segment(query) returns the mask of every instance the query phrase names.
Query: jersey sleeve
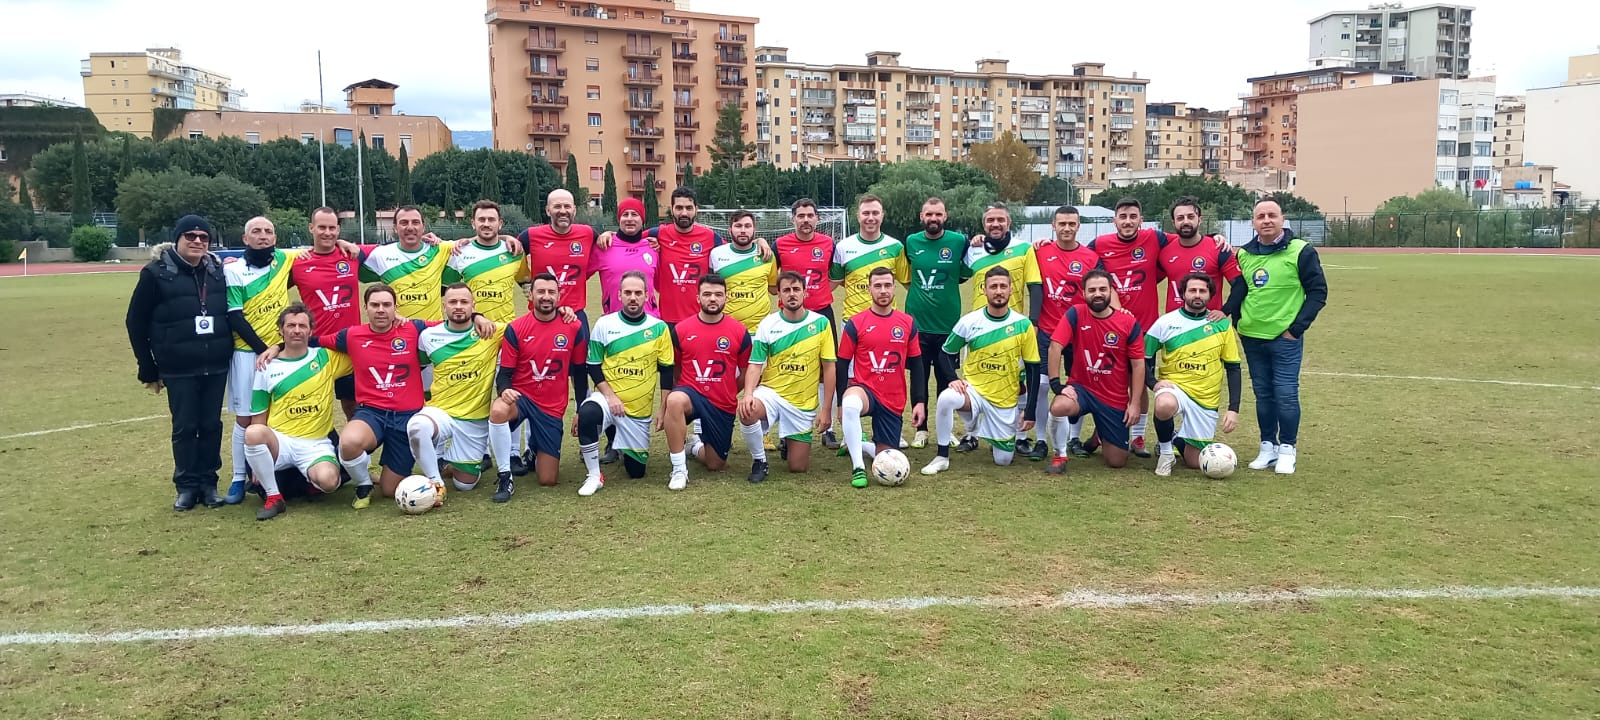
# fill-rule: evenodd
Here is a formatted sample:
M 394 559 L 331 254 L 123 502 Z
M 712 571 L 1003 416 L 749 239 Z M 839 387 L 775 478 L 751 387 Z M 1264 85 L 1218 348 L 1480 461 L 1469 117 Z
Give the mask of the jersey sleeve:
M 749 363 L 753 348 L 752 338 L 747 330 L 741 335 L 739 350 L 736 356 L 738 365 L 743 366 Z
M 964 323 L 958 323 L 952 330 L 948 336 L 941 349 L 945 354 L 959 354 L 967 342 L 964 334 L 966 330 Z
M 832 322 L 824 318 L 823 338 L 821 344 L 821 360 L 824 362 L 833 362 L 837 361 L 838 357 L 834 343 L 828 342 L 833 336 Z
M 1237 333 L 1230 325 L 1224 333 L 1223 344 L 1221 351 L 1221 360 L 1226 365 L 1238 365 L 1241 361 L 1239 346 L 1240 345 Z
M 908 341 L 909 345 L 908 352 L 908 357 L 921 357 L 922 355 L 920 340 L 920 333 L 913 318 L 910 330 Z
M 1219 266 L 1223 277 L 1226 281 L 1231 281 L 1242 276 L 1241 270 L 1239 266 L 1236 253 L 1231 249 L 1224 249 L 1219 252 L 1218 257 Z M 1225 288 L 1221 287 L 1216 289 L 1219 294 L 1223 292 Z
M 906 247 L 902 244 L 902 252 L 895 257 L 892 267 L 895 280 L 904 285 L 909 284 L 910 280 L 910 267 Z
M 656 341 L 658 360 L 658 366 L 663 367 L 673 367 L 676 363 L 676 354 L 675 345 L 673 337 L 676 334 L 668 332 L 658 336 Z
M 1043 361 L 1039 355 L 1039 351 L 1037 339 L 1038 328 L 1030 323 L 1028 330 L 1024 335 L 1023 339 L 1022 359 L 1024 363 L 1030 363 L 1037 364 Z
M 1023 271 L 1024 277 L 1024 284 L 1030 284 L 1037 285 L 1042 284 L 1042 276 L 1036 252 L 1030 245 L 1025 254 Z
M 226 288 L 227 311 L 243 310 L 246 297 L 246 290 L 242 281 L 231 273 L 225 273 Z
M 329 335 L 325 335 L 315 336 L 313 344 L 317 346 L 336 350 L 342 353 L 348 353 L 348 343 L 347 339 L 348 327 Z
M 851 320 L 846 320 L 843 325 L 840 334 L 837 355 L 848 359 L 853 357 L 856 343 L 857 343 L 857 330 Z
M 353 370 L 353 364 L 348 355 L 344 353 L 335 351 L 330 349 L 327 353 L 328 367 L 333 375 L 337 377 L 341 377 L 350 374 Z
M 1067 309 L 1051 335 L 1051 341 L 1066 346 L 1071 346 L 1074 338 L 1075 328 L 1077 321 L 1076 306 Z
M 1161 346 L 1162 342 L 1157 336 L 1155 332 L 1150 332 L 1145 334 L 1144 341 L 1144 354 L 1147 359 L 1153 360 Z
M 605 357 L 603 343 L 597 342 L 590 338 L 587 344 L 587 364 L 592 365 L 598 365 L 602 363 Z
M 842 249 L 836 243 L 830 261 L 828 275 L 830 280 L 837 282 L 843 281 L 847 274 L 841 257 Z
M 1143 345 L 1141 341 L 1145 334 L 1143 328 L 1135 321 L 1130 332 L 1130 340 L 1126 345 L 1126 353 L 1127 359 L 1130 363 L 1135 360 L 1142 360 L 1144 357 L 1140 349 Z
M 770 349 L 767 343 L 759 339 L 752 338 L 752 345 L 749 360 L 749 364 L 765 364 L 769 353 Z
M 572 354 L 573 356 L 587 360 L 590 344 L 590 338 L 589 329 L 580 324 L 576 333 Z M 514 334 L 509 332 L 509 327 L 506 336 L 509 339 L 514 338 Z
M 712 243 L 711 247 L 714 248 L 724 244 L 725 241 L 721 233 L 713 229 L 712 234 Z
M 501 351 L 499 354 L 499 367 L 506 368 L 512 368 L 516 367 L 519 344 L 519 339 L 515 333 L 508 332 L 504 334 L 501 345 Z
M 252 415 L 256 415 L 267 412 L 270 406 L 271 390 L 271 380 L 266 372 L 257 372 L 254 377 L 250 405 L 250 411 Z

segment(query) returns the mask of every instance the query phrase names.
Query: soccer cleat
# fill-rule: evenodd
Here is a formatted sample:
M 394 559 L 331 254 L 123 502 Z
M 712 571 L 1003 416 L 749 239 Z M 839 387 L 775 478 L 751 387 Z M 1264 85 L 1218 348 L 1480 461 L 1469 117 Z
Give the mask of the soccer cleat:
M 925 430 L 917 430 L 909 446 L 914 449 L 921 449 L 926 447 L 928 438 L 928 432 Z
M 755 484 L 764 482 L 768 474 L 768 463 L 763 460 L 754 460 L 749 474 L 747 477 L 748 482 Z
M 780 456 L 780 458 L 786 461 L 788 453 L 788 443 L 786 439 L 779 439 L 777 450 Z
M 944 456 L 937 456 L 920 470 L 922 475 L 935 475 L 949 469 L 950 465 L 949 459 Z
M 370 505 L 370 497 L 373 489 L 373 485 L 358 485 L 356 489 L 356 497 L 352 503 L 353 509 L 364 509 Z
M 578 491 L 579 495 L 585 497 L 591 496 L 604 487 L 604 479 L 603 475 L 588 476 Z
M 671 472 L 668 485 L 668 490 L 676 491 L 685 489 L 688 479 L 688 475 L 686 470 L 675 470 Z
M 1092 450 L 1087 448 L 1080 438 L 1071 438 L 1068 443 L 1068 454 L 1076 457 L 1085 458 L 1092 455 Z
M 435 508 L 442 507 L 447 493 L 446 486 L 440 481 L 432 481 L 436 491 L 436 500 L 433 507 Z
M 964 453 L 971 452 L 978 449 L 980 445 L 976 436 L 970 435 L 962 438 L 956 445 L 954 449 L 958 452 Z
M 1263 441 L 1260 446 L 1260 451 L 1257 457 L 1247 466 L 1253 470 L 1263 470 L 1274 466 L 1279 459 L 1279 446 L 1267 441 Z
M 270 520 L 286 512 L 287 508 L 286 503 L 281 495 L 273 495 L 268 498 L 261 510 L 257 512 L 256 519 L 260 521 Z
M 1148 458 L 1152 455 L 1146 447 L 1145 439 L 1142 437 L 1137 437 L 1132 439 L 1130 446 L 1131 451 L 1135 456 L 1143 458 Z
M 509 501 L 514 492 L 514 482 L 512 473 L 506 472 L 498 473 L 497 479 L 496 492 L 491 498 L 494 503 L 505 503 Z
M 1036 440 L 1027 456 L 1030 461 L 1045 461 L 1049 456 L 1049 450 L 1048 443 L 1043 440 Z
M 600 461 L 601 464 L 613 464 L 619 461 L 621 457 L 620 452 L 614 448 L 608 447 L 601 456 Z
M 826 449 L 835 450 L 841 447 L 841 444 L 834 432 L 831 430 L 825 430 L 822 435 L 822 443 Z
M 527 474 L 530 469 L 529 464 L 525 462 L 523 456 L 519 453 L 513 453 L 510 460 L 510 471 L 513 476 L 522 476 Z
M 1295 473 L 1295 468 L 1297 451 L 1294 445 L 1282 444 L 1277 447 L 1277 461 L 1275 465 L 1275 473 L 1283 475 L 1287 475 Z
M 224 503 L 230 505 L 238 504 L 242 503 L 245 497 L 247 484 L 245 480 L 241 479 L 235 479 L 231 481 L 227 494 L 224 499 Z
M 898 441 L 898 448 L 902 450 L 910 448 L 909 442 L 902 437 Z
M 199 501 L 199 495 L 197 491 L 185 489 L 179 491 L 173 505 L 173 509 L 180 512 L 192 510 Z
M 1176 453 L 1172 451 L 1158 453 L 1157 464 L 1153 474 L 1162 477 L 1170 477 L 1176 462 Z
M 1016 440 L 1014 446 L 1014 451 L 1016 455 L 1027 456 L 1031 455 L 1034 441 L 1024 437 Z
M 685 445 L 685 451 L 688 457 L 694 458 L 698 458 L 700 449 L 703 444 L 698 434 L 690 434 L 687 439 Z
M 1049 474 L 1059 475 L 1064 473 L 1069 463 L 1069 458 L 1065 456 L 1057 456 L 1052 458 L 1050 464 L 1045 471 Z
M 1090 456 L 1100 448 L 1100 440 L 1097 434 L 1085 442 L 1081 446 L 1084 453 L 1084 457 Z
M 864 469 L 854 469 L 852 473 L 851 486 L 857 489 L 867 488 L 870 484 L 866 473 Z
M 763 441 L 764 449 L 768 451 L 774 451 L 779 450 L 780 446 L 776 440 L 774 435 L 768 434 L 763 437 Z

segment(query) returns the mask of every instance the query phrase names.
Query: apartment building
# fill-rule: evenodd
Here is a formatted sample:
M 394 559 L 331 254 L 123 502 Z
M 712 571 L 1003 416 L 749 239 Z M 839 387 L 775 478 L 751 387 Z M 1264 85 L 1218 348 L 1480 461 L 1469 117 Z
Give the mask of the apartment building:
M 1479 205 L 1488 205 L 1498 180 L 1494 157 L 1495 80 L 1491 77 L 1465 80 L 1432 79 L 1353 88 L 1334 93 L 1317 93 L 1300 97 L 1301 120 L 1298 130 L 1297 192 L 1327 212 L 1370 213 L 1389 198 L 1442 187 L 1470 194 Z
M 1241 144 L 1233 147 L 1240 160 L 1234 167 L 1242 169 L 1268 168 L 1280 171 L 1293 170 L 1296 165 L 1298 141 L 1299 105 L 1303 95 L 1387 84 L 1415 79 L 1411 76 L 1388 71 L 1333 67 L 1248 78 L 1252 90 L 1243 94 L 1245 126 Z
M 1309 21 L 1309 60 L 1312 67 L 1352 67 L 1359 70 L 1378 70 L 1415 75 L 1419 77 L 1463 79 L 1469 77 L 1473 7 L 1449 4 L 1429 4 L 1406 9 L 1399 3 L 1376 3 L 1363 10 L 1329 12 Z
M 895 162 L 916 158 L 960 161 L 974 144 L 991 141 L 1008 130 L 1034 150 L 1038 172 L 1076 181 L 1081 189 L 1104 187 L 1112 170 L 1144 167 L 1145 144 L 1146 78 L 1107 76 L 1103 63 L 1077 63 L 1068 74 L 1032 75 L 1010 72 L 1007 59 L 979 59 L 973 72 L 900 66 L 898 51 L 869 52 L 863 65 L 814 65 L 789 60 L 787 47 L 764 46 L 756 49 L 758 159 L 784 168 L 814 163 L 851 160 Z
M 1494 127 L 1495 140 L 1494 149 L 1495 165 L 1501 167 L 1514 167 L 1523 165 L 1524 124 L 1526 113 L 1525 96 L 1503 96 L 1496 99 L 1496 107 Z
M 1231 157 L 1229 142 L 1229 113 L 1225 111 L 1212 111 L 1202 108 L 1189 108 L 1185 102 L 1171 103 L 1149 103 L 1145 123 L 1146 135 L 1144 168 L 1152 170 L 1178 170 L 1196 173 L 1217 173 L 1227 166 Z
M 238 137 L 253 145 L 283 138 L 297 139 L 304 143 L 327 142 L 350 147 L 364 132 L 370 147 L 386 150 L 397 157 L 402 147 L 406 148 L 408 161 L 414 164 L 418 159 L 453 146 L 451 130 L 436 116 L 409 115 L 395 112 L 397 85 L 378 79 L 370 79 L 344 87 L 347 113 L 329 112 L 329 107 L 310 112 L 191 111 L 185 114 L 173 137 Z
M 230 77 L 186 63 L 178 48 L 151 48 L 140 52 L 98 52 L 79 62 L 83 83 L 85 104 L 108 130 L 127 132 L 143 138 L 151 137 L 155 108 L 203 110 L 240 110 L 245 91 L 233 86 Z
M 579 174 L 597 203 L 603 189 L 603 168 L 609 160 L 616 170 L 619 193 L 640 196 L 647 191 L 664 194 L 680 183 L 685 165 L 707 168 L 719 111 L 729 103 L 739 107 L 746 141 L 757 138 L 751 89 L 754 66 L 751 52 L 757 18 L 690 12 L 670 0 L 620 0 L 603 4 L 549 0 L 487 0 L 494 147 L 543 156 L 563 172 L 569 153 L 575 157 Z M 651 172 L 657 180 L 654 189 L 645 185 Z
M 1600 139 L 1594 131 L 1596 117 L 1600 115 L 1600 54 L 1570 57 L 1568 80 L 1565 85 L 1527 90 L 1525 100 L 1523 164 L 1530 162 L 1559 167 L 1563 182 L 1570 185 L 1565 200 L 1588 204 L 1600 197 Z

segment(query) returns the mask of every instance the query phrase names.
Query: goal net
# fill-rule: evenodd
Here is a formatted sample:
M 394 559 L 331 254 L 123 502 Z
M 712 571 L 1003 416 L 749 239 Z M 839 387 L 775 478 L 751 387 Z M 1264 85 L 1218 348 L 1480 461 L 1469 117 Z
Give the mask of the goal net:
M 754 216 L 756 227 L 756 237 L 771 240 L 794 231 L 789 208 L 765 209 L 746 209 Z M 817 211 L 819 216 L 816 231 L 838 240 L 851 232 L 846 221 L 847 213 L 846 208 L 828 208 L 818 207 Z M 714 229 L 726 238 L 729 234 L 729 219 L 738 209 L 699 209 L 698 222 Z

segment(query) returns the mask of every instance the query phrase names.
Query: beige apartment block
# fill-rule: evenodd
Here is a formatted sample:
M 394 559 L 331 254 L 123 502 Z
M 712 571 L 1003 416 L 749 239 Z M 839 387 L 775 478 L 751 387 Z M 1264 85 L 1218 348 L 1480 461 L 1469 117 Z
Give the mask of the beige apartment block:
M 194 111 L 187 113 L 172 137 L 238 137 L 253 145 L 282 138 L 293 138 L 305 143 L 326 142 L 350 147 L 364 132 L 370 147 L 383 149 L 397 157 L 402 146 L 406 148 L 408 161 L 414 164 L 418 159 L 453 146 L 451 130 L 436 116 L 395 114 L 397 85 L 376 79 L 371 79 L 345 87 L 347 112 L 298 112 Z
M 869 52 L 863 65 L 817 65 L 790 61 L 787 48 L 769 46 L 756 48 L 758 159 L 784 168 L 839 161 L 897 162 L 913 158 L 963 161 L 974 144 L 992 141 L 1008 130 L 1034 150 L 1038 172 L 1075 181 L 1083 191 L 1105 187 L 1113 170 L 1143 168 L 1145 149 L 1145 78 L 1108 76 L 1102 63 L 1077 63 L 1068 74 L 1032 75 L 1011 72 L 1005 59 L 980 59 L 972 72 L 900 66 L 898 52 Z
M 1600 53 L 1593 54 L 1569 56 L 1568 67 L 1568 75 L 1566 84 L 1570 85 L 1600 82 Z
M 85 103 L 107 130 L 131 133 L 142 138 L 151 138 L 155 108 L 208 110 L 239 110 L 244 91 L 232 86 L 230 77 L 183 62 L 181 50 L 175 48 L 152 48 L 135 52 L 97 52 L 80 61 Z
M 1227 166 L 1232 153 L 1229 147 L 1229 112 L 1188 107 L 1185 102 L 1171 103 L 1149 103 L 1146 114 L 1145 169 L 1177 170 L 1186 171 L 1190 174 L 1215 174 Z
M 1524 126 L 1526 113 L 1524 96 L 1501 96 L 1497 101 L 1494 127 L 1495 139 L 1494 149 L 1495 165 L 1502 167 L 1514 167 L 1523 165 Z
M 641 196 L 648 190 L 663 196 L 681 182 L 684 165 L 707 169 L 719 110 L 727 103 L 739 106 L 745 140 L 753 142 L 756 136 L 751 88 L 755 70 L 751 52 L 757 18 L 690 12 L 671 0 L 625 0 L 602 4 L 548 0 L 489 0 L 487 6 L 494 147 L 542 156 L 564 172 L 569 153 L 576 159 L 578 174 L 597 203 L 603 189 L 603 168 L 609 160 L 614 166 L 619 194 Z M 646 175 L 655 173 L 656 187 L 646 188 Z
M 1494 190 L 1495 172 L 1492 153 L 1495 101 L 1493 77 L 1464 80 L 1419 80 L 1355 88 L 1333 93 L 1315 93 L 1301 96 L 1296 192 L 1328 213 L 1368 214 L 1390 198 L 1442 187 L 1469 194 L 1481 205 L 1487 205 Z
M 1383 70 L 1374 71 L 1349 68 L 1317 68 L 1309 70 L 1250 78 L 1251 91 L 1241 94 L 1246 122 L 1241 144 L 1234 148 L 1241 160 L 1234 167 L 1245 169 L 1269 168 L 1276 170 L 1291 170 L 1296 167 L 1298 143 L 1299 103 L 1303 95 L 1379 85 L 1412 79 L 1412 76 Z

